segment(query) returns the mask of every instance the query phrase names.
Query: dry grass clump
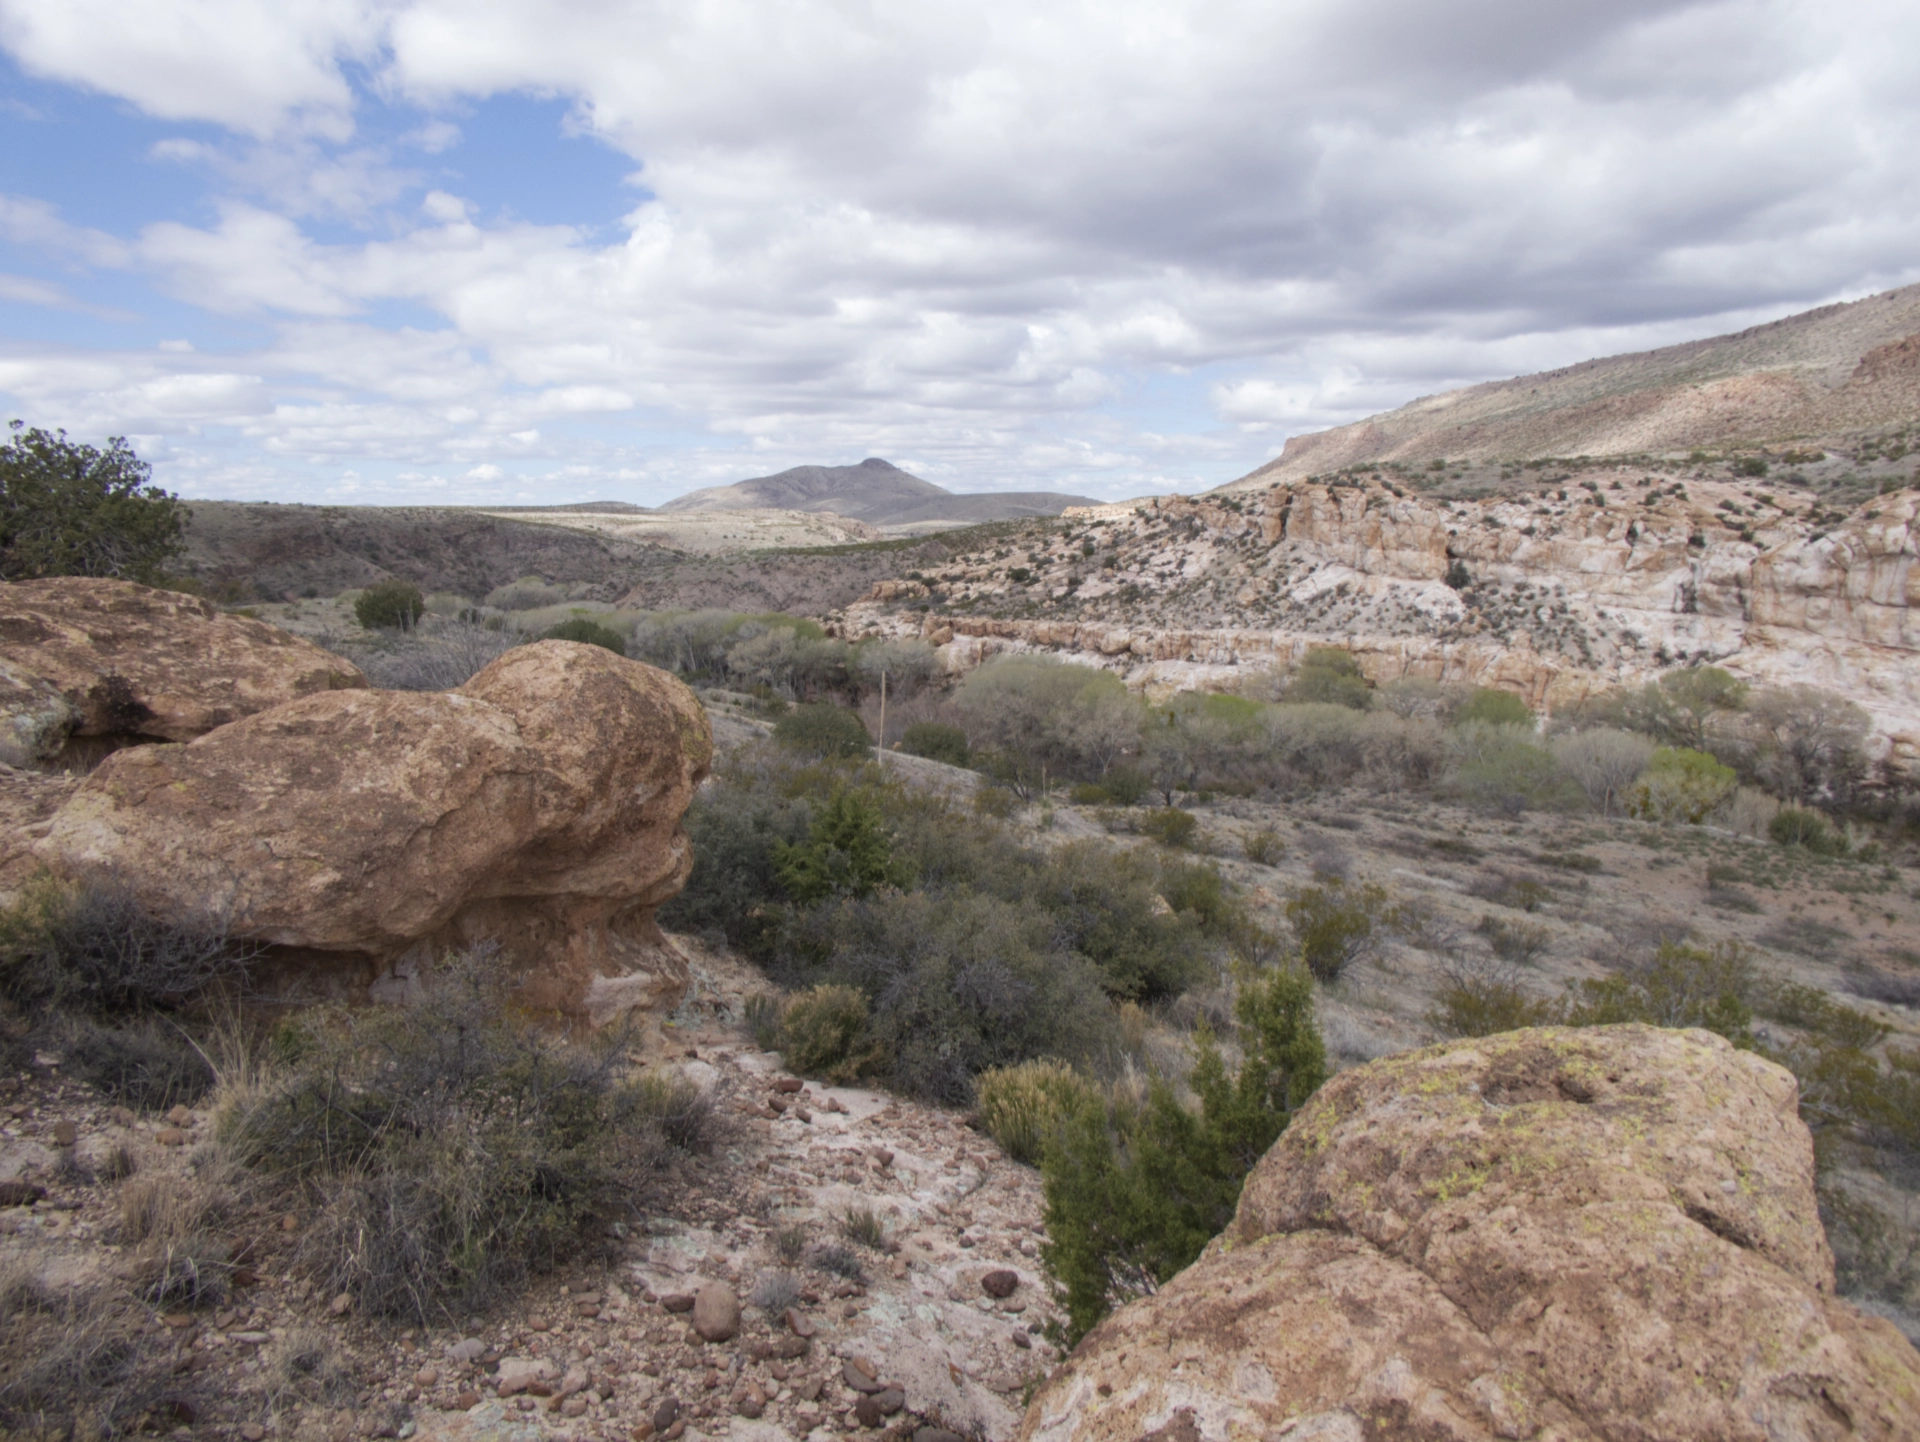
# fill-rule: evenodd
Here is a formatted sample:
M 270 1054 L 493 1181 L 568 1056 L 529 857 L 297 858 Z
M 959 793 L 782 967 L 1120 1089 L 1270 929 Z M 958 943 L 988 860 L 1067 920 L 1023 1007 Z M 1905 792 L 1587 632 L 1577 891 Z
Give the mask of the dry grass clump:
M 878 1251 L 886 1248 L 887 1238 L 884 1222 L 871 1207 L 856 1206 L 848 1209 L 839 1217 L 839 1231 L 844 1238 L 855 1245 Z
M 198 1413 L 187 1392 L 175 1383 L 153 1350 L 142 1348 L 141 1312 L 124 1294 L 101 1288 L 51 1289 L 18 1263 L 0 1272 L 0 1429 L 6 1436 L 99 1438 L 156 1426 L 166 1428 Z
M 496 953 L 484 948 L 446 959 L 417 1006 L 345 1016 L 313 1015 L 277 1040 L 286 1060 L 281 1073 L 229 1108 L 221 1134 L 258 1178 L 302 1191 L 316 1219 L 302 1241 L 302 1262 L 326 1291 L 349 1293 L 365 1311 L 425 1321 L 459 1307 L 467 1310 L 577 1253 L 604 1223 L 624 1215 L 647 1194 L 673 1152 L 709 1147 L 717 1125 L 710 1104 L 687 1084 L 657 1076 L 629 1079 L 624 1070 L 625 1037 L 607 1036 L 586 1047 L 555 1039 L 518 1013 Z
M 1036 1166 L 1047 1137 L 1063 1112 L 1083 1100 L 1091 1100 L 1098 1089 L 1064 1063 L 1044 1059 L 984 1072 L 976 1081 L 979 1123 L 1011 1159 Z
M 767 1269 L 759 1273 L 750 1292 L 749 1301 L 769 1316 L 776 1318 L 789 1309 L 799 1304 L 803 1290 L 800 1281 L 793 1272 L 785 1269 Z

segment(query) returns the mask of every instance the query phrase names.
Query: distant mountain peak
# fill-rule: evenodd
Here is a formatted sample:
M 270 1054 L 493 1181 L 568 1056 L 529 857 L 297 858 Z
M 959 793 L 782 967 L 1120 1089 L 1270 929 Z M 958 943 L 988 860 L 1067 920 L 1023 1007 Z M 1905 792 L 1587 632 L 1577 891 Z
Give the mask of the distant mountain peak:
M 771 475 L 692 492 L 667 502 L 660 509 L 664 512 L 747 509 L 776 509 L 831 513 L 877 525 L 971 524 L 990 520 L 1057 515 L 1069 505 L 1098 504 L 1086 498 L 1047 492 L 999 492 L 957 494 L 917 477 L 880 457 L 868 457 L 855 464 L 839 466 L 802 465 Z

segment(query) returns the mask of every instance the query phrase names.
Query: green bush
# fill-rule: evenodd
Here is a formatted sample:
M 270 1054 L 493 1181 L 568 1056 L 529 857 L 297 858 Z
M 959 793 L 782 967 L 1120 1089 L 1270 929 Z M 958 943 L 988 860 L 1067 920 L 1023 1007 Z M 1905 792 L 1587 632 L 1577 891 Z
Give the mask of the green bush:
M 1685 748 L 1661 748 L 1655 751 L 1644 773 L 1629 791 L 1628 813 L 1642 819 L 1666 823 L 1699 824 L 1734 791 L 1738 779 L 1735 771 L 1703 752 Z
M 870 1014 L 866 996 L 855 987 L 821 983 L 790 999 L 782 1011 L 779 1033 L 782 1054 L 790 1070 L 839 1082 L 856 1077 L 867 1058 L 859 1049 Z
M 1100 785 L 1112 802 L 1122 806 L 1137 806 L 1151 790 L 1150 778 L 1140 768 L 1130 763 L 1121 763 L 1110 768 L 1101 778 Z
M 772 734 L 775 741 L 799 752 L 819 758 L 853 758 L 872 753 L 873 739 L 857 714 L 846 708 L 822 702 L 798 706 L 776 721 Z
M 900 749 L 906 753 L 961 767 L 969 764 L 970 749 L 965 731 L 960 727 L 941 722 L 919 721 L 907 726 L 901 736 Z
M 1480 687 L 1475 689 L 1455 713 L 1452 720 L 1455 725 L 1478 724 L 1496 726 L 1532 727 L 1534 720 L 1533 713 L 1521 697 L 1514 693 L 1496 688 Z
M 626 654 L 626 639 L 618 632 L 586 617 L 575 617 L 552 626 L 542 633 L 541 639 L 568 641 L 597 646 L 623 656 Z
M 1276 866 L 1286 850 L 1284 843 L 1274 828 L 1264 828 L 1249 835 L 1244 844 L 1245 855 L 1251 861 L 1264 866 Z
M 1163 867 L 1146 851 L 1118 851 L 1098 841 L 1077 841 L 1055 848 L 1017 880 L 1025 894 L 1043 908 L 1057 943 L 1093 963 L 1104 989 L 1115 998 L 1148 1001 L 1175 997 L 1200 977 L 1204 967 L 1207 920 L 1175 903 L 1201 894 L 1183 889 L 1184 869 L 1176 864 Z
M 105 451 L 67 439 L 64 430 L 50 433 L 15 420 L 0 453 L 0 580 L 13 581 L 56 576 L 109 577 L 150 584 L 163 580 L 165 566 L 181 552 L 188 513 L 178 497 L 150 483 L 150 468 L 118 437 L 110 438 Z
M 1504 969 L 1461 966 L 1450 968 L 1436 992 L 1435 1003 L 1427 1018 L 1436 1028 L 1451 1036 L 1479 1037 L 1528 1027 L 1560 1024 L 1563 1010 L 1553 1001 L 1536 997 Z
M 1367 710 L 1372 702 L 1371 688 L 1350 651 L 1335 647 L 1311 647 L 1286 686 L 1285 700 L 1293 704 L 1333 704 L 1356 710 Z
M 1182 848 L 1191 842 L 1197 830 L 1198 823 L 1193 813 L 1169 807 L 1149 811 L 1139 822 L 1140 832 L 1163 845 Z
M 1584 980 L 1570 988 L 1565 1019 L 1568 1025 L 1581 1026 L 1641 1022 L 1664 1027 L 1697 1027 L 1716 1032 L 1741 1047 L 1752 1048 L 1752 997 L 1757 986 L 1750 952 L 1739 942 L 1724 942 L 1705 948 L 1677 943 L 1662 944 L 1652 962 L 1606 978 Z
M 1106 788 L 1097 784 L 1084 783 L 1073 786 L 1068 797 L 1075 805 L 1092 806 L 1104 806 L 1110 803 L 1112 799 Z
M 354 603 L 354 613 L 359 624 L 367 630 L 386 629 L 411 630 L 424 613 L 424 600 L 418 587 L 399 579 L 388 579 L 376 583 L 362 591 Z
M 1337 981 L 1350 964 L 1368 954 L 1376 944 L 1378 930 L 1393 923 L 1393 911 L 1388 892 L 1375 882 L 1351 887 L 1340 878 L 1327 878 L 1322 884 L 1296 889 L 1282 907 L 1301 952 L 1302 959 L 1315 978 L 1328 983 Z
M 1144 1105 L 1087 1096 L 1076 1098 L 1041 1151 L 1048 1240 L 1041 1253 L 1060 1291 L 1067 1317 L 1067 1343 L 1073 1346 L 1115 1306 L 1154 1289 L 1191 1263 L 1231 1218 L 1245 1177 L 1327 1075 L 1324 1048 L 1314 1020 L 1312 980 L 1299 969 L 1282 969 L 1244 983 L 1234 1006 L 1244 1061 L 1231 1076 L 1210 1032 L 1198 1032 L 1190 1085 L 1200 1104 L 1197 1114 L 1184 1107 L 1169 1080 L 1154 1076 Z
M 1455 747 L 1461 758 L 1456 777 L 1457 789 L 1466 797 L 1516 813 L 1530 808 L 1554 810 L 1576 809 L 1584 804 L 1584 796 L 1555 755 L 1524 725 L 1477 723 L 1462 724 L 1455 732 Z M 1494 692 L 1489 695 L 1506 696 L 1510 693 Z
M 866 897 L 879 886 L 911 884 L 911 870 L 892 856 L 892 842 L 875 799 L 849 786 L 837 792 L 813 818 L 805 842 L 774 844 L 775 871 L 787 894 L 804 907 L 816 904 L 832 896 Z
M 980 1124 L 1010 1158 L 1023 1164 L 1038 1165 L 1045 1142 L 1067 1113 L 1096 1103 L 1098 1095 L 1096 1086 L 1063 1062 L 1042 1058 L 1007 1067 L 989 1069 L 976 1078 L 976 1101 Z
M 1773 841 L 1784 846 L 1796 846 L 1818 854 L 1827 854 L 1838 850 L 1835 833 L 1820 813 L 1802 808 L 1782 807 L 1768 824 L 1768 834 Z

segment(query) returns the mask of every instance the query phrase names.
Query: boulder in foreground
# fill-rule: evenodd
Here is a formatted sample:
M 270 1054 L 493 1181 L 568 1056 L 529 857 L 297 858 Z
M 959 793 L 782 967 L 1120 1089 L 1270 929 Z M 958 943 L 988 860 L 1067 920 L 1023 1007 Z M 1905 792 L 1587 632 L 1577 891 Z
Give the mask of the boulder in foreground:
M 1325 1085 L 1249 1177 L 1233 1224 L 1190 1269 L 1097 1327 L 1032 1402 L 1019 1436 L 1037 1442 L 1191 1442 L 1280 1436 L 1319 1442 L 1535 1438 L 1670 1442 L 1916 1437 L 1920 1428 L 1920 1356 L 1896 1329 L 1834 1298 L 1833 1262 L 1815 1208 L 1812 1149 L 1790 1073 L 1707 1033 L 1628 1026 L 1587 1030 L 1535 1029 L 1437 1047 L 1349 1071 Z
M 698 702 L 674 677 L 600 648 L 553 640 L 508 652 L 456 693 L 330 691 L 289 702 L 217 728 L 187 746 L 139 746 L 111 754 L 57 809 L 33 852 L 63 876 L 109 876 L 158 916 L 218 913 L 236 936 L 270 946 L 268 986 L 291 999 L 316 994 L 402 999 L 441 949 L 483 941 L 499 942 L 522 981 L 519 997 L 529 1009 L 596 1026 L 630 1010 L 671 1008 L 685 991 L 686 964 L 658 933 L 652 912 L 684 884 L 692 854 L 679 822 L 711 759 L 711 736 Z
M 223 613 L 202 599 L 116 580 L 66 577 L 0 584 L 0 762 L 17 766 L 58 763 L 74 740 L 92 741 L 95 753 L 128 743 L 191 740 L 229 722 L 313 693 L 367 687 L 366 679 L 351 662 L 264 622 Z

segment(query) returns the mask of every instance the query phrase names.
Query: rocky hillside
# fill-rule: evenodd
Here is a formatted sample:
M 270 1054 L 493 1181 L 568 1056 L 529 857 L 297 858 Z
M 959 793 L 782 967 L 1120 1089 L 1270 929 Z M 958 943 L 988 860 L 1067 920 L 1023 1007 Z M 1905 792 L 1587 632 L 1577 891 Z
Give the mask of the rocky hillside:
M 898 580 L 882 583 L 836 620 L 849 634 L 915 632 L 946 647 L 949 666 L 963 668 L 996 649 L 1034 647 L 1068 653 L 1153 689 L 1226 686 L 1250 669 L 1284 668 L 1314 644 L 1347 646 L 1375 682 L 1410 674 L 1507 688 L 1547 711 L 1682 663 L 1709 661 L 1766 684 L 1805 682 L 1844 693 L 1869 709 L 1885 745 L 1905 765 L 1920 757 L 1920 675 L 1910 609 L 1920 577 L 1913 564 L 1920 491 L 1901 488 L 1851 507 L 1799 476 L 1743 476 L 1727 465 L 1601 466 L 1516 468 L 1498 485 L 1421 489 L 1393 468 L 1360 468 L 1321 480 L 1083 510 Z
M 1641 353 L 1618 356 L 1419 399 L 1390 412 L 1332 430 L 1290 438 L 1281 456 L 1236 484 L 1248 487 L 1359 464 L 1392 461 L 1425 465 L 1437 459 L 1521 460 L 1550 456 L 1611 456 L 1839 438 L 1910 427 L 1920 416 L 1920 286 L 1910 286 L 1849 304 L 1828 306 L 1733 334 Z

